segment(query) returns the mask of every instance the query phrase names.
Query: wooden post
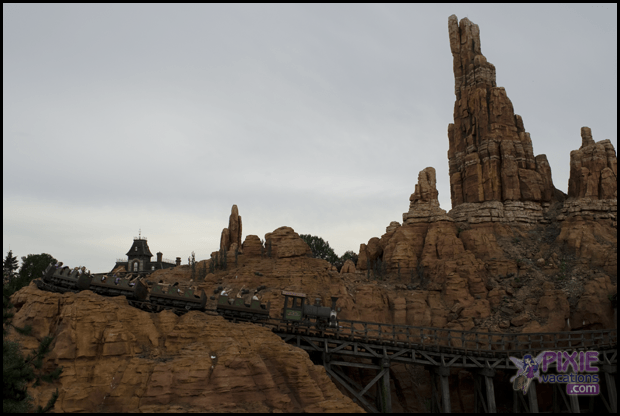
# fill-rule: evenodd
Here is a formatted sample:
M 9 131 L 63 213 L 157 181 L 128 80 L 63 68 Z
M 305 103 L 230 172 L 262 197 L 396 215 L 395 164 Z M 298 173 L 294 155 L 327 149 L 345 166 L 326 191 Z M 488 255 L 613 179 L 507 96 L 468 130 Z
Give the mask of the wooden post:
M 446 413 L 451 413 L 451 407 L 449 385 L 449 377 L 450 371 L 449 367 L 443 366 L 439 366 L 441 367 L 436 367 L 436 372 L 440 378 L 441 391 L 443 408 L 442 411 Z
M 519 400 L 518 396 L 516 395 L 517 391 L 515 390 L 513 390 L 513 410 L 512 408 L 513 413 L 520 413 L 519 404 L 518 400 Z
M 497 413 L 494 394 L 493 378 L 495 375 L 495 370 L 488 368 L 484 368 L 480 370 L 479 374 L 484 377 L 486 392 L 487 409 L 488 413 Z
M 614 376 L 611 374 L 612 372 L 611 366 L 603 365 L 603 369 L 605 372 L 605 378 L 607 386 L 607 390 L 609 395 L 609 402 L 611 409 L 611 413 L 617 413 L 617 393 Z
M 569 395 L 569 399 L 571 407 L 571 409 L 570 409 L 572 413 L 580 413 L 580 409 L 577 395 Z
M 495 403 L 494 396 L 493 377 L 485 376 L 486 385 L 486 389 L 489 413 L 495 413 L 497 412 Z
M 537 413 L 539 412 L 538 408 L 538 404 L 536 392 L 536 384 L 533 380 L 529 386 L 528 393 L 527 393 L 529 404 L 531 414 L 532 413 Z
M 381 412 L 386 413 L 392 413 L 391 396 L 390 388 L 389 369 L 389 363 L 388 367 L 384 369 L 385 372 L 379 384 L 378 392 L 380 397 L 380 407 Z

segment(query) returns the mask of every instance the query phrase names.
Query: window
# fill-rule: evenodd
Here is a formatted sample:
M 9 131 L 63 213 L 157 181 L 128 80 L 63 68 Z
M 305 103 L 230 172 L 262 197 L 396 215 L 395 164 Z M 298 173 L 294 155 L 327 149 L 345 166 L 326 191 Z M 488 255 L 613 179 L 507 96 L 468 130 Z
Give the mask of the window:
M 155 266 L 151 266 L 151 270 L 154 270 L 155 268 Z
M 138 271 L 138 266 L 139 266 L 138 262 L 134 262 L 133 267 L 134 265 L 133 270 L 134 271 Z
M 136 253 L 138 251 L 138 247 L 136 245 L 135 249 Z

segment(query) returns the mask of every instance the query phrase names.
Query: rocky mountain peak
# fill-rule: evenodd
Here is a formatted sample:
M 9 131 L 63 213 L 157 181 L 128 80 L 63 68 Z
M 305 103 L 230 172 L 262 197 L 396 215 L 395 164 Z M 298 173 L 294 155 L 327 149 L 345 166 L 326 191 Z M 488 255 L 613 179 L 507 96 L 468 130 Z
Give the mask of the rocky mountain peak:
M 531 136 L 525 130 L 522 118 L 516 114 L 504 88 L 496 86 L 495 66 L 487 61 L 481 50 L 479 27 L 466 18 L 458 22 L 456 15 L 451 15 L 448 23 L 455 81 L 455 95 L 454 122 L 448 126 L 449 148 L 448 153 L 452 207 L 467 203 L 483 203 L 487 201 L 549 202 L 555 195 L 549 166 L 545 155 L 534 156 Z

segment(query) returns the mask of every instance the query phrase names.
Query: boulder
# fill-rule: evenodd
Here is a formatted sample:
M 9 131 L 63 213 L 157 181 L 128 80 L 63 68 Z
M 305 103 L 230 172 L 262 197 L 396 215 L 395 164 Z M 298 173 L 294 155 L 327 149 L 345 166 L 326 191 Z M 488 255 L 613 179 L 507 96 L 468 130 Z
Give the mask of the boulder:
M 245 256 L 250 257 L 259 257 L 264 254 L 264 248 L 259 237 L 255 235 L 247 235 L 242 245 L 242 251 Z
M 312 252 L 309 246 L 305 242 L 291 227 L 283 226 L 270 233 L 265 234 L 265 243 L 267 247 L 267 251 L 271 250 L 271 257 L 280 258 L 296 257 L 310 255 Z
M 340 273 L 344 274 L 345 273 L 355 273 L 356 270 L 354 262 L 350 259 L 346 260 L 341 269 Z

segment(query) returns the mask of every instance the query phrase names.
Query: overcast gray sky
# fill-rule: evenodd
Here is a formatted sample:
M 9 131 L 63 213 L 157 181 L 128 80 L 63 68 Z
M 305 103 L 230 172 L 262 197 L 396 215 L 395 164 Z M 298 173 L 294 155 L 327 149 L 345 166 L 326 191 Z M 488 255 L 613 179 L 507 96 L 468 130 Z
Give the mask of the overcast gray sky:
M 162 251 L 166 259 L 180 256 L 185 264 L 192 250 L 200 260 L 219 248 L 220 231 L 227 226 L 232 205 L 237 203 L 243 220 L 243 235 L 263 235 L 285 224 L 301 234 L 321 235 L 340 255 L 384 233 L 391 220 L 401 222 L 420 170 L 432 165 L 436 170 L 441 207 L 450 210 L 447 126 L 452 120 L 455 95 L 448 31 L 448 16 L 466 17 L 480 26 L 482 52 L 497 69 L 497 86 L 503 86 L 532 137 L 535 154 L 547 153 L 556 187 L 567 192 L 570 151 L 580 147 L 580 127 L 590 126 L 595 140 L 617 139 L 617 4 L 490 5 L 115 5 L 3 4 L 3 250 L 21 256 L 46 252 L 72 266 L 83 265 L 95 272 L 110 270 L 117 258 L 124 258 L 140 228 L 153 253 Z

